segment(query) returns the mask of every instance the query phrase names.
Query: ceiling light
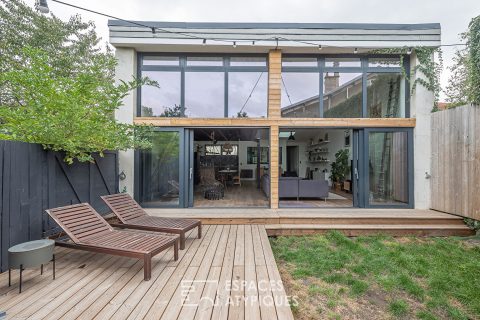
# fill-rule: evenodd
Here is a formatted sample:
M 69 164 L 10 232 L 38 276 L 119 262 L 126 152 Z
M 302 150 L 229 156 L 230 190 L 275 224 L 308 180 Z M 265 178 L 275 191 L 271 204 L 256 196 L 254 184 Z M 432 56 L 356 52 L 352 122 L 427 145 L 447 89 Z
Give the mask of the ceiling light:
M 290 137 L 289 135 L 288 140 L 293 141 L 295 140 L 294 133 L 292 132 L 290 132 Z
M 206 44 L 206 39 L 203 39 L 202 44 L 203 45 L 205 46 Z
M 412 53 L 412 49 L 410 46 L 407 50 L 407 55 L 411 55 Z
M 358 48 L 355 48 L 354 50 L 354 54 L 357 54 L 358 52 Z
M 237 46 L 235 40 L 233 43 L 233 48 L 236 48 Z
M 318 50 L 321 51 L 322 49 L 322 45 L 318 45 Z

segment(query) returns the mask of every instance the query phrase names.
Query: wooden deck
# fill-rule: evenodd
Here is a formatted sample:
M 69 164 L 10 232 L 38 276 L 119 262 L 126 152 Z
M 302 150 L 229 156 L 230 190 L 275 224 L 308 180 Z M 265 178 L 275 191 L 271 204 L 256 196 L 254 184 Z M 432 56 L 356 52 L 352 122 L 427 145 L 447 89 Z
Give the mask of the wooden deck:
M 224 209 L 214 208 L 194 208 L 192 209 L 146 209 L 150 215 L 166 217 L 179 217 L 200 219 L 205 224 L 259 224 L 264 225 L 269 236 L 282 235 L 299 235 L 328 232 L 330 230 L 337 230 L 349 236 L 371 235 L 380 233 L 395 236 L 468 236 L 473 234 L 472 230 L 467 227 L 461 217 L 432 210 L 400 209 L 369 209 L 347 208 L 311 208 L 301 209 L 283 208 L 279 209 L 245 208 L 241 209 L 235 208 Z
M 180 251 L 180 259 L 173 262 L 173 250 L 169 249 L 152 259 L 152 280 L 143 282 L 142 261 L 114 256 L 57 248 L 57 279 L 52 281 L 50 264 L 46 267 L 43 277 L 38 269 L 29 269 L 24 272 L 23 294 L 18 294 L 18 272 L 13 270 L 13 286 L 8 288 L 8 273 L 0 273 L 0 310 L 6 310 L 8 319 L 178 319 L 186 320 L 195 319 L 293 319 L 268 239 L 265 227 L 261 225 L 205 225 L 203 239 L 195 239 L 196 232 L 189 232 L 185 250 Z

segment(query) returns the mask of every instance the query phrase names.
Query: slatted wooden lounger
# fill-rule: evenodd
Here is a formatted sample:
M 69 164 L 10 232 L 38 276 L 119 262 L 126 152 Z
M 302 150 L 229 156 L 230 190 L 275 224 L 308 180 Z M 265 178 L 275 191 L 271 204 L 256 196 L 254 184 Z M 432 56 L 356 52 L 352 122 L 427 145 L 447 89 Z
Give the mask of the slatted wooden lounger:
M 46 210 L 46 211 L 66 233 L 73 242 L 60 241 L 56 241 L 56 245 L 82 250 L 136 258 L 144 260 L 144 279 L 148 281 L 151 277 L 151 261 L 152 257 L 173 245 L 174 247 L 174 259 L 178 261 L 178 248 L 179 236 L 175 235 L 164 235 L 141 232 L 137 232 L 120 230 L 114 230 L 88 203 L 83 203 L 62 207 Z
M 201 238 L 201 221 L 192 219 L 184 219 L 157 217 L 149 216 L 137 202 L 127 193 L 120 193 L 111 195 L 101 196 L 104 202 L 109 206 L 113 213 L 117 216 L 121 223 L 117 224 L 112 224 L 114 227 L 135 229 L 171 233 L 178 234 L 180 237 L 180 248 L 182 251 L 185 247 L 185 233 L 190 230 L 196 227 L 198 228 L 198 238 Z

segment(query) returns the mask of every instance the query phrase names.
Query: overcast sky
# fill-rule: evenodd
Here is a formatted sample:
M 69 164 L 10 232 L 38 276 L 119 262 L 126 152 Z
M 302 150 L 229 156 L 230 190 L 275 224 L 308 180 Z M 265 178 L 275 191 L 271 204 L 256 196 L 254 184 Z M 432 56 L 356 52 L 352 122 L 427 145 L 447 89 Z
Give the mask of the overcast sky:
M 442 29 L 442 44 L 459 42 L 459 33 L 465 31 L 471 18 L 480 14 L 480 0 L 404 0 L 400 1 L 382 0 L 257 0 L 230 1 L 226 0 L 132 0 L 128 1 L 110 0 L 63 0 L 63 1 L 130 20 L 176 21 L 195 22 L 313 22 L 320 23 L 324 22 L 357 23 L 427 23 L 440 22 Z M 101 36 L 108 42 L 107 18 L 49 1 L 49 7 L 54 14 L 62 18 L 66 18 L 79 12 L 85 19 L 94 21 Z M 455 48 L 443 47 L 445 66 L 450 65 Z M 442 85 L 446 85 L 449 71 L 445 70 L 442 76 Z M 33 5 L 35 0 L 25 0 L 28 4 Z

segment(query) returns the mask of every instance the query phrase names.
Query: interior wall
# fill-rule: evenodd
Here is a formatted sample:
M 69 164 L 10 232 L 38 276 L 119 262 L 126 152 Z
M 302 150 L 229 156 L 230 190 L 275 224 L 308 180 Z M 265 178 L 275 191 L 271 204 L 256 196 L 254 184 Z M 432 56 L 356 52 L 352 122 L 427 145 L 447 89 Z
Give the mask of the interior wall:
M 330 141 L 327 145 L 329 152 L 324 156 L 330 161 L 327 163 L 310 163 L 308 160 L 307 148 L 310 144 L 310 138 L 304 139 L 297 139 L 294 141 L 288 140 L 288 138 L 280 138 L 280 145 L 282 148 L 282 164 L 281 166 L 282 172 L 286 170 L 286 146 L 299 146 L 299 176 L 305 178 L 306 170 L 308 166 L 312 170 L 316 169 L 321 172 L 326 169 L 325 175 L 325 179 L 329 180 L 330 186 L 331 184 L 330 178 L 331 164 L 335 159 L 335 153 L 341 149 L 345 149 L 345 129 L 307 129 L 312 132 L 311 136 L 315 144 L 320 139 L 324 139 L 327 132 Z M 349 159 L 352 159 L 353 134 L 351 129 L 350 134 Z
M 244 170 L 249 169 L 253 170 L 253 178 L 250 179 L 242 178 L 242 180 L 255 180 L 256 176 L 256 172 L 257 164 L 247 164 L 247 147 L 257 147 L 257 142 L 253 141 L 218 141 L 216 145 L 222 145 L 228 142 L 228 143 L 233 145 L 238 143 L 239 170 Z M 205 145 L 209 145 L 213 143 L 210 141 L 194 141 L 194 147 L 196 151 L 197 146 L 202 146 L 202 155 L 206 155 L 204 153 L 205 149 Z M 260 142 L 261 147 L 269 147 L 269 141 L 263 138 Z M 261 167 L 265 168 L 269 168 L 269 164 L 261 164 Z

